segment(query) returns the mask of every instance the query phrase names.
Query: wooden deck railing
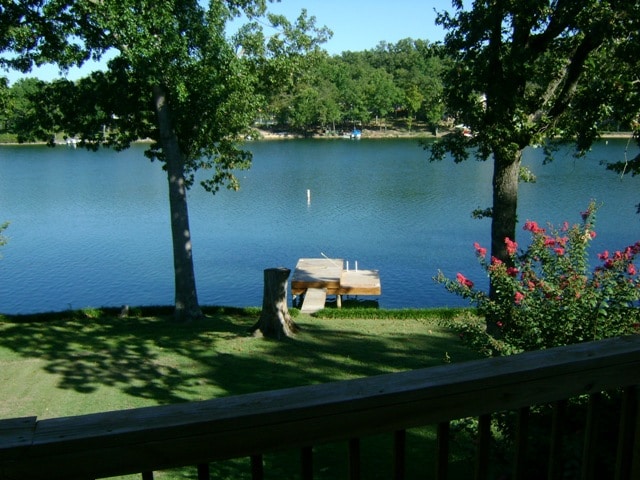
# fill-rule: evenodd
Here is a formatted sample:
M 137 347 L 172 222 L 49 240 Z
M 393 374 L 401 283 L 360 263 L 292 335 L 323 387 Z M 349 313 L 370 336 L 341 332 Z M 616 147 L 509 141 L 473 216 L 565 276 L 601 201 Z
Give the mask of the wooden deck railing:
M 513 478 L 521 478 L 528 437 L 526 426 L 530 406 L 552 402 L 557 406 L 554 424 L 559 420 L 567 399 L 584 394 L 597 398 L 600 391 L 623 390 L 615 463 L 615 479 L 640 479 L 640 406 L 637 386 L 640 382 L 640 335 L 511 356 L 461 363 L 355 380 L 228 397 L 206 401 L 40 420 L 34 417 L 0 421 L 0 479 L 40 479 L 98 478 L 140 472 L 144 478 L 153 478 L 152 471 L 189 465 L 197 467 L 199 478 L 209 478 L 209 463 L 229 458 L 250 457 L 252 462 L 246 477 L 263 478 L 262 455 L 276 450 L 295 449 L 301 451 L 301 478 L 313 478 L 313 447 L 325 442 L 344 441 L 350 451 L 349 478 L 358 478 L 360 470 L 359 438 L 388 431 L 394 438 L 395 470 L 380 478 L 404 478 L 405 429 L 426 425 L 437 426 L 438 435 L 435 472 L 425 472 L 424 478 L 447 478 L 449 421 L 473 416 L 479 418 L 476 478 L 486 478 L 489 464 L 489 422 L 491 413 L 509 410 L 516 411 L 519 422 L 514 460 Z M 585 426 L 582 478 L 591 478 L 592 455 L 598 450 L 598 437 L 591 427 L 598 411 L 591 408 Z M 561 428 L 553 428 L 549 457 L 537 460 L 545 464 L 550 477 L 556 476 Z

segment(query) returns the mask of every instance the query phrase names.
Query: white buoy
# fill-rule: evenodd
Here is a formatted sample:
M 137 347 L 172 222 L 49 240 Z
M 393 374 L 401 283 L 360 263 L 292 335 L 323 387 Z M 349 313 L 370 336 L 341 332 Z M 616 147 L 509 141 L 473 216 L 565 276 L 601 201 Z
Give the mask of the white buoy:
M 307 203 L 310 204 L 311 198 L 311 194 L 310 189 L 307 189 Z

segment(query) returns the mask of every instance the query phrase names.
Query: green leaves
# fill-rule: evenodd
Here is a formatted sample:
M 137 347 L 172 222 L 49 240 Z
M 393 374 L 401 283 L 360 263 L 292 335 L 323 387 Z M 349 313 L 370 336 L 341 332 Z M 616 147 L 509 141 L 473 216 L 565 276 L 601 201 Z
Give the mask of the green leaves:
M 450 110 L 474 130 L 492 132 L 479 140 L 492 149 L 504 142 L 512 142 L 522 148 L 558 134 L 560 124 L 564 136 L 578 139 L 578 149 L 586 149 L 597 136 L 597 124 L 613 115 L 612 105 L 623 105 L 615 98 L 617 92 L 627 94 L 638 89 L 621 79 L 632 80 L 630 67 L 637 72 L 637 55 L 629 55 L 633 49 L 637 54 L 637 43 L 631 43 L 637 35 L 639 2 L 550 2 L 537 0 L 532 2 L 505 2 L 484 5 L 476 1 L 471 10 L 464 10 L 460 1 L 455 16 L 447 13 L 439 15 L 438 22 L 449 30 L 445 44 L 447 51 L 457 63 L 447 76 L 445 93 Z M 479 110 L 476 98 L 484 93 L 485 106 Z M 620 110 L 639 112 L 638 105 Z
M 3 235 L 2 234 L 3 231 L 8 228 L 9 224 L 10 223 L 7 222 L 0 224 L 0 246 L 2 246 L 6 245 L 7 241 L 8 241 L 6 237 Z
M 461 273 L 454 282 L 440 273 L 435 279 L 450 291 L 477 304 L 480 312 L 496 323 L 497 333 L 493 339 L 476 339 L 478 344 L 493 345 L 493 354 L 502 354 L 544 348 L 638 332 L 640 328 L 640 277 L 635 261 L 640 255 L 640 241 L 622 250 L 610 253 L 605 251 L 598 254 L 599 266 L 590 267 L 588 248 L 594 236 L 596 205 L 592 202 L 582 215 L 582 224 L 540 227 L 535 221 L 527 221 L 523 229 L 531 233 L 531 244 L 519 254 L 512 253 L 512 267 L 496 259 L 487 259 L 486 250 L 476 243 L 475 247 L 479 262 L 491 280 L 494 293 L 491 297 L 475 288 Z M 486 336 L 487 332 L 479 332 L 479 337 Z

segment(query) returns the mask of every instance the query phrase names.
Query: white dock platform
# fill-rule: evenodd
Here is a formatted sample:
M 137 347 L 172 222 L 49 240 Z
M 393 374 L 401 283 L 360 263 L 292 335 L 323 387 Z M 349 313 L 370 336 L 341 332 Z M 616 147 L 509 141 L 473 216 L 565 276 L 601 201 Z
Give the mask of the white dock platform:
M 309 295 L 310 291 L 321 289 L 324 293 L 324 301 L 327 295 L 336 295 L 338 307 L 341 307 L 341 295 L 356 295 L 377 296 L 381 294 L 381 284 L 378 270 L 344 270 L 342 259 L 317 258 L 300 258 L 297 264 L 291 280 L 291 294 L 296 295 Z M 307 301 L 305 297 L 305 305 Z

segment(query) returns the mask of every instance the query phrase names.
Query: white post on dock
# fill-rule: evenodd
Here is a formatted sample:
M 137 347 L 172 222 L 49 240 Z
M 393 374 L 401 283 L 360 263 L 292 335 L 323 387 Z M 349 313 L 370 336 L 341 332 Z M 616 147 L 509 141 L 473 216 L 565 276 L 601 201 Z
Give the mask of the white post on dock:
M 311 193 L 310 189 L 307 189 L 307 204 L 310 204 L 311 200 Z
M 349 262 L 347 259 L 346 264 L 346 271 L 349 271 Z
M 359 270 L 358 269 L 358 263 L 356 259 L 355 264 L 355 271 Z

